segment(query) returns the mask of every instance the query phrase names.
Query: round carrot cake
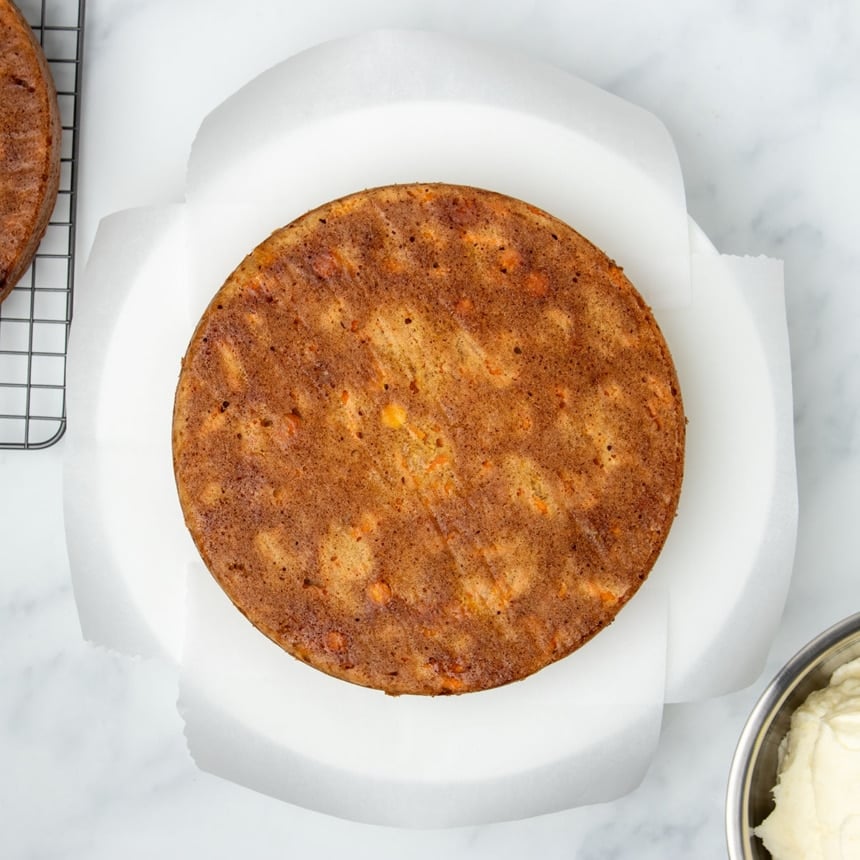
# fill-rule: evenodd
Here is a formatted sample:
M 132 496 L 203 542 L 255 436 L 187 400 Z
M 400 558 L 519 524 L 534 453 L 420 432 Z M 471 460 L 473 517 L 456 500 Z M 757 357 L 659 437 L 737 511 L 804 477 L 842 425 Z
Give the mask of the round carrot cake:
M 61 142 L 61 128 L 56 92 L 46 60 L 30 26 L 10 0 L 0 0 L 0 302 L 5 298 L 29 266 L 47 227 L 56 199 L 59 181 Z
M 371 189 L 325 204 L 274 233 L 247 256 L 213 298 L 194 332 L 182 365 L 174 409 L 173 454 L 178 491 L 186 522 L 206 565 L 241 613 L 290 654 L 335 677 L 395 694 L 444 694 L 483 690 L 524 678 L 578 648 L 611 622 L 650 572 L 673 523 L 682 483 L 685 421 L 674 363 L 652 314 L 619 266 L 569 226 L 531 205 L 491 191 L 444 184 L 410 184 Z

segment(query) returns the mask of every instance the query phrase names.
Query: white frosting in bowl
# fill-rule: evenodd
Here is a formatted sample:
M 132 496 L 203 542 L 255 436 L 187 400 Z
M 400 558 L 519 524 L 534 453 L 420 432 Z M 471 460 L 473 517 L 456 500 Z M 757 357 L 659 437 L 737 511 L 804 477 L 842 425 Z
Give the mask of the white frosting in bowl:
M 775 860 L 849 860 L 860 857 L 860 658 L 842 666 L 834 672 L 828 687 L 812 693 L 792 716 L 790 729 L 780 748 L 780 763 L 777 783 L 773 790 L 775 809 L 755 830 Z

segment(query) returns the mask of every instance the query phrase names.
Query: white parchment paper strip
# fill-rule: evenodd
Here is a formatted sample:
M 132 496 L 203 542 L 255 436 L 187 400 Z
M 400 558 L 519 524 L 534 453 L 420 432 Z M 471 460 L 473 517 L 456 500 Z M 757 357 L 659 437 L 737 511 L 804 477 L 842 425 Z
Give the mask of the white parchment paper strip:
M 407 696 L 396 698 L 333 679 L 290 657 L 259 633 L 239 614 L 201 564 L 189 571 L 188 629 L 180 683 L 180 706 L 192 755 L 207 770 L 293 803 L 365 822 L 422 827 L 451 826 L 517 818 L 617 797 L 632 789 L 643 776 L 656 746 L 662 716 L 666 620 L 665 596 L 655 592 L 633 602 L 610 628 L 572 656 L 521 682 L 475 695 L 434 698 Z
M 68 367 L 68 425 L 64 471 L 64 503 L 67 543 L 74 589 L 84 638 L 121 652 L 147 656 L 165 653 L 175 658 L 180 652 L 184 627 L 184 585 L 180 571 L 185 560 L 197 554 L 184 525 L 172 475 L 171 430 L 172 396 L 193 319 L 187 314 L 187 245 L 183 205 L 120 212 L 102 221 L 76 298 L 75 321 L 70 337 Z
M 395 182 L 457 182 L 491 188 L 541 206 L 574 226 L 623 265 L 650 305 L 663 307 L 682 306 L 689 302 L 686 205 L 679 160 L 668 132 L 655 116 L 560 70 L 490 46 L 428 32 L 381 31 L 327 43 L 290 58 L 253 80 L 208 116 L 193 145 L 187 185 L 198 288 L 206 295 L 225 278 L 245 253 L 269 233 L 315 206 L 360 189 Z
M 676 524 L 648 584 L 658 584 L 670 593 L 669 663 L 667 674 L 667 701 L 690 701 L 727 693 L 752 683 L 763 669 L 769 647 L 780 618 L 790 582 L 797 527 L 797 499 L 790 358 L 781 260 L 719 256 L 701 250 L 692 256 L 693 302 L 689 308 L 662 312 L 659 319 L 677 365 L 688 421 L 685 483 Z M 694 230 L 693 247 L 702 249 L 702 235 Z

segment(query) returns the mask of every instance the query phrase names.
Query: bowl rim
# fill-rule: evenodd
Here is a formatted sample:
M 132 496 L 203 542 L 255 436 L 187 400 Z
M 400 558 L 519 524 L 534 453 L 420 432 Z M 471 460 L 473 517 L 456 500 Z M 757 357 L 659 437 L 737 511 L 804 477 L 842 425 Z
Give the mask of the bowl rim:
M 849 637 L 860 633 L 860 611 L 840 620 L 822 632 L 797 651 L 777 672 L 756 701 L 742 729 L 730 766 L 726 795 L 725 812 L 726 836 L 730 860 L 753 860 L 749 848 L 752 831 L 747 813 L 752 770 L 764 737 L 781 706 L 806 676 L 812 672 Z

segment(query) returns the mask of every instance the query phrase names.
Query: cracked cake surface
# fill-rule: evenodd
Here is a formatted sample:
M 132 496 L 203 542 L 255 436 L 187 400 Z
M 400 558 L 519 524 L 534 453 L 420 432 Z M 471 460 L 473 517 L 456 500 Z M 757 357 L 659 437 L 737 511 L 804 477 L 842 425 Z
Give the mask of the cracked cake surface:
M 294 656 L 333 676 L 395 694 L 472 693 L 521 679 L 577 649 L 609 623 L 645 580 L 667 538 L 682 484 L 685 419 L 671 355 L 651 312 L 618 265 L 569 226 L 527 203 L 490 191 L 447 184 L 410 184 L 371 189 L 325 204 L 272 234 L 248 255 L 218 291 L 196 328 L 181 367 L 174 408 L 172 453 L 184 518 L 205 563 L 235 605 L 257 628 Z

